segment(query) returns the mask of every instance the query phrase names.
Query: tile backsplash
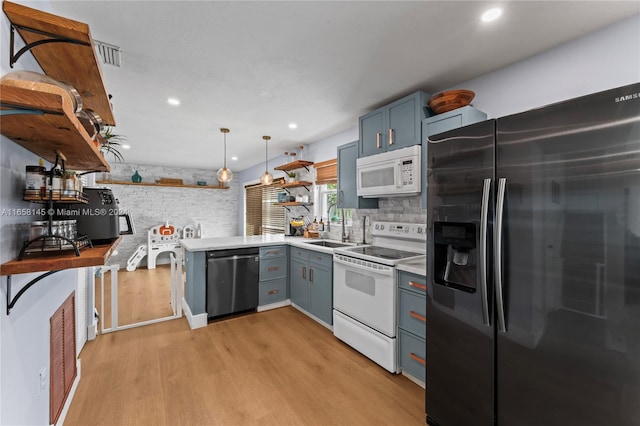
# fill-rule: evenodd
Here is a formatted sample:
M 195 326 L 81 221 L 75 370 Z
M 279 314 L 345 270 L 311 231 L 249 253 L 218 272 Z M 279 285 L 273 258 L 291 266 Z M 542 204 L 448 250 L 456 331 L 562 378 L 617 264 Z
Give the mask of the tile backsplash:
M 372 242 L 372 230 L 371 223 L 378 221 L 388 221 L 414 223 L 426 224 L 426 210 L 421 207 L 421 196 L 381 198 L 379 198 L 379 209 L 363 209 L 355 210 L 352 219 L 352 226 L 346 228 L 349 234 L 348 240 L 354 242 L 363 242 L 363 222 L 367 216 L 370 224 L 365 227 L 365 240 L 368 244 Z M 329 232 L 323 233 L 322 237 L 335 240 L 341 240 L 341 226 L 333 226 Z

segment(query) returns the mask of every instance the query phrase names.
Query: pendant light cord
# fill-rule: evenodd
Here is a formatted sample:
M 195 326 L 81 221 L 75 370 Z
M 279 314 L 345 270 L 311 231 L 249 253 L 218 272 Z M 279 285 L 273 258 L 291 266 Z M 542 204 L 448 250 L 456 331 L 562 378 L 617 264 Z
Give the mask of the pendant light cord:
M 268 140 L 265 140 L 265 162 L 266 170 L 264 171 L 268 172 L 268 149 L 267 144 Z
M 224 133 L 224 169 L 226 169 L 226 156 L 227 152 L 226 139 L 226 133 Z

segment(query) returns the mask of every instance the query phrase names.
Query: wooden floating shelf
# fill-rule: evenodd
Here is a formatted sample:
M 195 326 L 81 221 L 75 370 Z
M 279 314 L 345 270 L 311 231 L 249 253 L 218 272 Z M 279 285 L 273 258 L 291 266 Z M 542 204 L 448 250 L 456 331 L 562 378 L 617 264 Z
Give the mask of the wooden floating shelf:
M 306 187 L 311 186 L 314 184 L 312 182 L 304 181 L 297 181 L 295 182 L 274 184 L 274 186 L 282 188 L 283 188 Z
M 80 256 L 77 256 L 73 250 L 61 252 L 46 252 L 42 254 L 36 254 L 27 255 L 21 260 L 13 260 L 0 265 L 0 275 L 4 276 L 9 275 L 69 269 L 104 265 L 120 242 L 122 238 L 121 236 L 113 242 L 107 244 L 95 245 L 92 247 L 87 247 L 80 250 Z
M 139 183 L 123 181 L 107 181 L 101 180 L 96 182 L 96 184 L 100 184 L 109 185 L 113 184 L 120 185 L 134 185 L 143 186 L 166 187 L 189 188 L 212 189 L 221 189 L 225 190 L 231 188 L 227 186 L 194 185 L 190 184 L 174 184 L 142 182 Z
M 274 170 L 287 171 L 294 170 L 307 167 L 314 164 L 314 163 L 310 161 L 296 160 L 296 161 L 279 166 L 275 167 L 274 166 Z
M 94 143 L 82 125 L 76 117 L 70 99 L 62 94 L 53 92 L 44 92 L 16 86 L 2 82 L 0 86 L 0 101 L 3 105 L 3 110 L 12 106 L 45 112 L 41 115 L 33 115 L 21 114 L 0 116 L 0 132 L 28 150 L 50 162 L 55 162 L 57 149 L 66 157 L 65 168 L 87 171 L 110 171 L 110 166 L 100 152 L 97 143 Z
M 62 17 L 6 1 L 3 1 L 3 9 L 11 24 L 15 25 L 18 33 L 27 45 L 51 37 L 27 30 L 30 29 L 74 40 L 85 44 L 74 44 L 66 42 L 49 43 L 32 48 L 30 52 L 35 58 L 43 70 L 45 74 L 52 78 L 69 84 L 77 90 L 83 101 L 83 109 L 91 109 L 100 116 L 105 124 L 115 126 L 115 120 L 107 92 L 103 82 L 103 78 L 92 37 L 87 24 Z
M 275 205 L 280 206 L 286 207 L 297 206 L 312 206 L 313 204 L 313 203 L 293 202 L 285 202 L 281 203 L 275 203 Z

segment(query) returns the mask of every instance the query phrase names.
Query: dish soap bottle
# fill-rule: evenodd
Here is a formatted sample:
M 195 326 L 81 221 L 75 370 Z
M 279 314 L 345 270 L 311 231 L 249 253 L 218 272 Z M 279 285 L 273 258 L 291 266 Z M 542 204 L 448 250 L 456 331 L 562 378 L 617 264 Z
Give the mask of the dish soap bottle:
M 312 231 L 317 231 L 318 229 L 318 223 L 316 218 L 314 216 L 314 219 L 311 226 Z
M 322 216 L 318 225 L 318 231 L 322 231 L 321 232 L 325 230 L 325 225 L 323 221 Z

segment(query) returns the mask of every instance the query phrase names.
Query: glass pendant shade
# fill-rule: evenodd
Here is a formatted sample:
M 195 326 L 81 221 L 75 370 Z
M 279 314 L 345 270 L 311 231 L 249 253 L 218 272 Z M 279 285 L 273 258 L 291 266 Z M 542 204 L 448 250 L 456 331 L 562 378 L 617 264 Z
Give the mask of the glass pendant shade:
M 265 141 L 265 165 L 266 169 L 264 173 L 260 178 L 260 182 L 264 185 L 268 185 L 272 184 L 273 180 L 273 176 L 271 174 L 268 170 L 268 160 L 267 141 L 271 139 L 270 136 L 262 136 Z
M 232 180 L 233 174 L 231 170 L 226 167 L 226 159 L 227 155 L 226 148 L 226 134 L 230 132 L 230 130 L 226 128 L 220 128 L 220 130 L 224 135 L 224 166 L 217 171 L 217 179 L 221 182 L 228 182 Z
M 266 170 L 262 176 L 261 176 L 260 180 L 261 184 L 265 185 L 269 185 L 272 184 L 273 180 L 273 176 L 267 171 Z
M 233 173 L 229 168 L 225 167 L 221 168 L 217 171 L 217 179 L 221 182 L 227 182 L 231 181 L 233 177 Z

